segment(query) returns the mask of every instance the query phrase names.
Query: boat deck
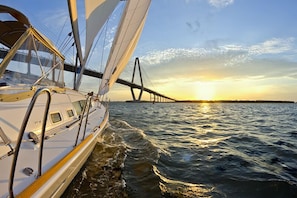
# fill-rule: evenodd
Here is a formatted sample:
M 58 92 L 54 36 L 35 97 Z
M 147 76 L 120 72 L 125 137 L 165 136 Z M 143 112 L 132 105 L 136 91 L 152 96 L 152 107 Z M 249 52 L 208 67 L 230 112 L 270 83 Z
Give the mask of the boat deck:
M 77 123 L 70 126 L 71 122 L 66 123 L 56 128 L 52 129 L 47 133 L 47 137 L 44 142 L 42 168 L 42 174 L 51 169 L 55 169 L 51 175 L 46 176 L 48 177 L 55 177 L 60 176 L 54 173 L 64 169 L 62 167 L 55 167 L 54 165 L 61 161 L 60 166 L 63 166 L 64 163 L 68 163 L 72 160 L 75 160 L 75 156 L 83 155 L 81 161 L 86 160 L 89 154 L 90 153 L 80 153 L 81 151 L 77 149 L 73 154 L 75 148 L 86 147 L 90 147 L 92 148 L 87 150 L 92 150 L 96 142 L 96 139 L 107 123 L 108 116 L 105 108 L 102 104 L 101 107 L 96 107 L 90 112 L 86 129 L 85 139 L 83 141 L 83 130 L 86 117 L 83 120 L 77 146 L 75 147 L 75 142 L 79 125 Z M 39 144 L 35 144 L 32 142 L 27 141 L 22 143 L 17 163 L 13 185 L 14 194 L 18 194 L 24 190 L 30 184 L 36 180 L 38 172 Z M 10 171 L 0 171 L 0 193 L 1 197 L 7 197 L 9 194 L 9 183 Z M 11 156 L 1 159 L 1 167 L 4 170 L 10 170 L 13 158 L 13 154 Z M 33 170 L 32 174 L 28 176 L 23 172 L 25 168 Z M 0 147 L 7 147 L 8 152 L 9 151 L 8 147 L 2 144 Z M 64 173 L 69 173 L 73 170 L 64 171 Z M 50 182 L 50 178 L 47 178 L 46 182 Z M 63 161 L 66 155 L 68 159 Z M 39 188 L 41 186 L 35 186 L 35 188 Z

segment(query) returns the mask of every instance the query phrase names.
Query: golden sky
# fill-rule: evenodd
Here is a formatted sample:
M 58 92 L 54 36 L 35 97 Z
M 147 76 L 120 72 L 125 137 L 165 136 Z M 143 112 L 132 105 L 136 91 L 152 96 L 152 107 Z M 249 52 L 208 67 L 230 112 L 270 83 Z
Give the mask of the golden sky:
M 242 1 L 238 0 L 169 0 L 152 0 L 144 29 L 134 54 L 120 78 L 131 81 L 134 62 L 135 57 L 139 57 L 143 75 L 144 86 L 176 99 L 203 100 L 288 100 L 297 101 L 297 14 L 296 10 L 297 1 L 293 0 L 284 1 L 274 0 L 265 1 L 253 0 Z M 50 2 L 51 7 L 35 3 L 29 4 L 25 1 L 19 1 L 3 0 L 3 4 L 12 6 L 28 15 L 34 26 L 48 36 L 58 47 L 71 28 L 69 23 L 67 3 L 56 0 Z M 116 20 L 112 17 L 108 24 L 110 29 L 105 32 L 106 38 L 100 38 L 98 44 L 93 52 L 92 57 L 87 68 L 102 72 L 106 61 L 116 27 Z M 112 100 L 132 100 L 130 89 L 121 85 L 115 85 L 107 96 Z M 100 80 L 85 78 L 80 90 L 97 92 Z M 71 58 L 75 57 L 71 48 L 65 55 L 66 61 L 74 62 Z M 66 76 L 65 79 L 68 86 L 72 87 L 72 77 Z M 148 100 L 150 96 L 144 92 L 144 99 Z M 122 9 L 117 9 L 120 13 Z

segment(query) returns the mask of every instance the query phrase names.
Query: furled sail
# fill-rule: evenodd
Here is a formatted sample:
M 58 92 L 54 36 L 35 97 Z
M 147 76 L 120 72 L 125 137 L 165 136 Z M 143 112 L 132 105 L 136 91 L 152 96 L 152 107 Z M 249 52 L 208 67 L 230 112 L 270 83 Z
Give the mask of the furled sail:
M 129 60 L 135 48 L 138 41 L 144 25 L 148 10 L 151 0 L 129 0 L 126 5 L 125 10 L 123 15 L 111 49 L 105 70 L 102 79 L 99 90 L 99 95 L 103 95 L 108 92 L 110 88 L 115 82 L 125 67 Z
M 82 48 L 80 43 L 78 23 L 77 11 L 76 0 L 68 0 L 68 5 L 71 18 L 72 27 L 78 55 L 81 67 L 80 74 L 77 80 L 75 88 L 78 89 L 80 85 L 82 77 L 83 71 L 84 71 L 86 62 L 87 62 L 92 45 L 96 36 L 115 8 L 120 0 L 85 0 L 85 11 L 86 17 L 85 15 L 86 25 L 86 34 L 85 53 L 82 57 Z

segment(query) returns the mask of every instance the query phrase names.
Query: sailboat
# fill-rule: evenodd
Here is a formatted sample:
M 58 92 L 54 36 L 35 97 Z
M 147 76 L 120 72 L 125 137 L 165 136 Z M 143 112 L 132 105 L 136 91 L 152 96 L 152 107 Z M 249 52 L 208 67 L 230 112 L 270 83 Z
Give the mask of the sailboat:
M 64 76 L 64 63 L 65 59 L 61 52 L 54 46 L 52 42 L 36 29 L 32 25 L 26 16 L 19 11 L 0 4 L 0 169 L 0 197 L 60 197 L 85 162 L 92 151 L 101 134 L 107 125 L 109 117 L 108 108 L 99 99 L 109 91 L 127 64 L 135 48 L 144 25 L 150 3 L 150 0 L 131 0 L 125 1 L 126 5 L 112 45 L 98 93 L 90 92 L 86 94 L 80 92 L 81 79 L 95 38 L 98 33 L 119 2 L 119 0 L 101 0 L 85 1 L 86 27 L 86 40 L 83 53 L 78 26 L 76 0 L 68 0 L 69 11 L 77 54 L 77 65 L 80 69 L 73 88 L 65 87 Z

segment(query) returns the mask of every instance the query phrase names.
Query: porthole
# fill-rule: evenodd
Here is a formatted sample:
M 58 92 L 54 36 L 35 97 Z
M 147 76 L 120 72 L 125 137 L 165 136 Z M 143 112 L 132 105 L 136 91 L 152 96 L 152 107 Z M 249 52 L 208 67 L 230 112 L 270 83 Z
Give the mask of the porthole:
M 61 116 L 59 112 L 55 113 L 50 114 L 52 122 L 55 123 L 60 122 L 62 120 Z
M 82 112 L 86 103 L 86 100 L 79 100 L 81 101 L 76 101 L 72 103 L 74 108 L 76 111 L 77 115 L 80 115 Z
M 74 115 L 74 113 L 72 109 L 68 109 L 70 110 L 67 110 L 68 117 L 73 117 Z

